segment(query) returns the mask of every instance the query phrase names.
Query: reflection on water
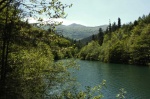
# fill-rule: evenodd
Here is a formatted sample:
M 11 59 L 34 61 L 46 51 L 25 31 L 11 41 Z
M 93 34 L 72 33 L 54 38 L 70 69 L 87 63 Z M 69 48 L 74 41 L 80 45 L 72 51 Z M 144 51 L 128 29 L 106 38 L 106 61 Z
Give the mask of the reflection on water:
M 75 72 L 73 75 L 77 76 L 77 80 L 80 84 L 81 82 L 81 89 L 83 89 L 84 91 L 85 86 L 94 86 L 101 83 L 103 79 L 105 79 L 107 88 L 106 88 L 102 90 L 104 97 L 103 99 L 115 99 L 116 95 L 118 92 L 120 88 L 124 88 L 127 92 L 126 97 L 128 99 L 150 99 L 150 71 L 149 67 L 142 67 L 130 65 L 114 64 L 109 64 L 96 61 L 89 61 L 77 60 L 77 63 L 80 64 L 80 70 Z

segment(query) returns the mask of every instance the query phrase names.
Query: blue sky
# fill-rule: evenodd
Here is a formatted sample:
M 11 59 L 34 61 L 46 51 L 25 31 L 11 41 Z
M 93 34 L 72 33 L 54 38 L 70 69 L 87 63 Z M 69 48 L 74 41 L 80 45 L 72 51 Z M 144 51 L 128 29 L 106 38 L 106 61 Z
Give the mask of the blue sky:
M 122 22 L 123 23 L 127 23 L 132 22 L 137 19 L 139 18 L 137 17 L 144 15 L 142 14 L 148 15 L 150 12 L 150 0 L 61 0 L 63 3 L 70 4 L 72 3 L 74 5 L 70 8 L 68 8 L 65 10 L 68 15 L 68 17 L 64 20 L 64 24 L 68 25 L 66 24 L 76 23 L 88 26 L 97 26 L 107 24 L 109 23 L 109 18 L 111 21 L 111 23 L 115 21 L 116 23 L 119 16 L 120 17 Z

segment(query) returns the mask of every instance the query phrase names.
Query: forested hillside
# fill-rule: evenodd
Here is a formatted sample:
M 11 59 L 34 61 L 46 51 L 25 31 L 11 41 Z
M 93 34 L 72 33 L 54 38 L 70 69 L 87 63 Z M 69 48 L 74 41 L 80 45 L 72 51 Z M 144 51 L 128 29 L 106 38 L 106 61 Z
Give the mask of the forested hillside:
M 140 65 L 150 65 L 150 14 L 148 15 L 144 15 L 137 20 L 136 19 L 133 23 L 131 22 L 127 24 L 125 24 L 121 26 L 120 17 L 118 20 L 118 25 L 115 24 L 111 25 L 111 22 L 109 25 L 107 30 L 103 32 L 100 28 L 99 35 L 95 36 L 95 37 L 92 42 L 88 43 L 88 45 L 84 46 L 81 50 L 78 55 L 81 59 L 95 60 L 99 60 L 104 62 L 117 63 L 133 64 Z
M 15 26 L 14 25 L 11 33 L 10 31 L 7 35 L 9 38 L 9 44 L 7 45 L 8 49 L 6 50 L 8 55 L 7 58 L 7 67 L 5 67 L 5 71 L 2 71 L 2 67 L 0 70 L 1 70 L 1 79 L 2 81 L 2 76 L 4 76 L 3 72 L 5 72 L 5 85 L 1 86 L 1 96 L 9 98 L 13 97 L 17 99 L 22 98 L 28 99 L 31 98 L 39 98 L 44 97 L 44 95 L 48 93 L 45 91 L 50 90 L 52 86 L 58 85 L 58 83 L 63 83 L 67 81 L 67 78 L 69 81 L 69 79 L 66 75 L 68 74 L 66 70 L 67 68 L 68 67 L 64 68 L 63 65 L 55 64 L 54 63 L 54 59 L 60 59 L 73 56 L 74 48 L 75 47 L 71 46 L 71 42 L 51 32 L 50 32 L 36 28 L 33 27 L 27 23 L 16 20 L 18 22 L 12 23 L 16 25 Z M 1 23 L 1 33 L 3 33 L 3 26 L 6 25 Z M 3 43 L 1 38 L 0 46 L 3 48 Z M 7 86 L 8 87 L 2 90 L 3 86 Z M 2 55 L 2 50 L 0 50 L 0 55 Z M 44 79 L 47 79 L 47 85 Z M 60 74 L 63 76 L 56 76 Z M 2 96 L 5 95 L 7 96 Z
M 17 1 L 9 2 L 6 1 L 8 0 L 6 0 L 0 1 L 0 50 L 0 87 L 0 99 L 35 99 L 54 98 L 54 96 L 59 96 L 59 94 L 53 95 L 55 94 L 50 94 L 50 90 L 59 85 L 64 86 L 60 84 L 67 83 L 71 83 L 73 80 L 69 77 L 68 67 L 72 66 L 74 66 L 69 63 L 64 66 L 62 65 L 64 64 L 56 63 L 55 64 L 54 59 L 59 59 L 72 57 L 73 56 L 75 47 L 73 46 L 72 45 L 70 41 L 57 35 L 52 31 L 47 31 L 37 28 L 34 27 L 29 24 L 28 25 L 28 21 L 22 21 L 22 17 L 24 17 L 24 13 L 26 12 L 22 12 L 22 9 L 19 9 L 20 5 L 23 6 L 28 6 L 28 8 L 32 8 L 32 5 L 27 5 L 23 2 L 21 3 Z M 51 1 L 52 4 L 62 5 L 61 2 L 57 1 Z M 65 89 L 66 90 L 71 89 L 71 86 Z M 50 6 L 54 7 L 57 5 L 52 5 Z M 34 12 L 35 10 L 28 9 Z M 58 11 L 57 15 L 60 12 Z M 26 14 L 28 14 L 27 11 Z M 35 9 L 38 10 L 40 9 Z M 64 91 L 63 89 L 62 92 Z
M 101 28 L 104 30 L 106 30 L 107 26 L 108 25 L 104 25 L 92 27 L 82 25 L 74 23 L 73 24 L 67 25 L 60 25 L 56 26 L 56 33 L 61 36 L 63 36 L 67 38 L 69 38 L 75 40 L 80 40 L 84 38 L 88 37 L 94 34 L 97 34 L 98 33 L 98 29 Z M 48 30 L 50 26 L 51 25 L 46 24 L 41 27 L 42 28 L 46 30 Z M 37 26 L 37 23 L 34 23 L 35 26 Z

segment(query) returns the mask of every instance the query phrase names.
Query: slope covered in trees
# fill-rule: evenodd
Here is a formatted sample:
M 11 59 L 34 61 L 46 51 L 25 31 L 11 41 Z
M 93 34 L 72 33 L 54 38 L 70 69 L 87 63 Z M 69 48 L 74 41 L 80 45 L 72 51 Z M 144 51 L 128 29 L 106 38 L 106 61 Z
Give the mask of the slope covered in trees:
M 78 55 L 81 59 L 85 59 L 98 60 L 105 62 L 118 63 L 132 64 L 141 65 L 150 65 L 150 14 L 146 16 L 144 14 L 142 18 L 141 17 L 133 23 L 125 24 L 121 26 L 120 25 L 120 18 L 118 19 L 118 23 L 119 25 L 112 25 L 110 24 L 108 28 L 104 33 L 104 37 L 102 34 L 102 38 L 98 37 L 91 42 L 87 45 L 82 48 Z M 114 27 L 117 27 L 117 26 L 119 27 L 114 29 Z M 98 44 L 99 42 L 99 46 Z
M 1 86 L 1 95 L 3 99 L 8 98 L 6 99 L 12 98 L 12 97 L 17 99 L 22 98 L 28 99 L 29 98 L 43 98 L 50 92 L 46 92 L 56 85 L 64 83 L 68 82 L 66 81 L 71 81 L 71 79 L 69 80 L 68 76 L 67 68 L 62 65 L 54 63 L 54 59 L 61 59 L 67 57 L 72 57 L 72 52 L 73 54 L 74 47 L 72 46 L 70 41 L 55 34 L 47 31 L 38 29 L 33 27 L 27 23 L 19 21 L 15 23 L 15 27 L 11 33 L 10 41 L 8 47 L 8 59 L 5 71 L 6 76 L 5 77 L 5 85 Z M 2 49 L 2 39 L 0 43 Z M 2 55 L 2 50 L 0 50 L 0 55 Z M 1 73 L 2 73 L 2 69 L 0 69 Z M 3 30 L 3 28 L 0 29 Z M 1 33 L 3 32 L 2 30 Z M 2 78 L 2 74 L 1 75 Z
M 70 83 L 74 80 L 69 76 L 68 68 L 70 65 L 69 63 L 64 66 L 62 64 L 54 62 L 54 59 L 59 59 L 67 57 L 72 57 L 73 55 L 74 46 L 71 46 L 71 42 L 68 40 L 59 36 L 52 32 L 43 30 L 33 27 L 26 22 L 21 21 L 25 17 L 24 15 L 32 14 L 33 12 L 37 14 L 43 12 L 38 12 L 38 10 L 46 13 L 44 9 L 48 9 L 48 7 L 43 9 L 44 4 L 49 5 L 41 2 L 41 6 L 39 5 L 41 9 L 36 9 L 35 1 L 31 1 L 32 4 L 25 4 L 25 2 L 8 0 L 1 0 L 0 3 L 0 57 L 0 99 L 32 99 L 30 98 L 37 99 L 52 98 L 59 95 L 50 94 L 50 90 L 59 85 L 63 86 L 62 84 Z M 60 10 L 56 12 L 54 17 L 63 14 L 63 9 L 67 7 L 67 5 L 63 6 L 61 2 L 52 0 L 49 4 L 52 10 L 56 9 L 54 8 L 59 6 Z M 25 12 L 30 10 L 32 12 Z M 26 6 L 26 10 L 24 7 L 22 6 Z M 65 89 L 64 91 L 69 89 Z M 22 10 L 25 9 L 26 11 Z M 71 85 L 70 88 L 71 90 Z

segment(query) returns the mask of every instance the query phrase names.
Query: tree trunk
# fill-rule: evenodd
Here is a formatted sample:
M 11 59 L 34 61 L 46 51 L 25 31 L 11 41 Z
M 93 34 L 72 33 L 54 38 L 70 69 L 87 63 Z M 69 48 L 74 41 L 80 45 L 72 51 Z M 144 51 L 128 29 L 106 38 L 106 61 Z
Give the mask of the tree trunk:
M 8 7 L 7 5 L 6 14 L 5 25 L 2 36 L 2 53 L 1 60 L 2 58 L 1 63 L 1 71 L 0 86 L 0 97 L 1 95 L 4 99 L 5 98 L 6 88 L 6 70 L 7 64 L 8 50 L 8 42 L 9 44 L 8 38 L 9 36 L 7 31 L 8 27 Z

